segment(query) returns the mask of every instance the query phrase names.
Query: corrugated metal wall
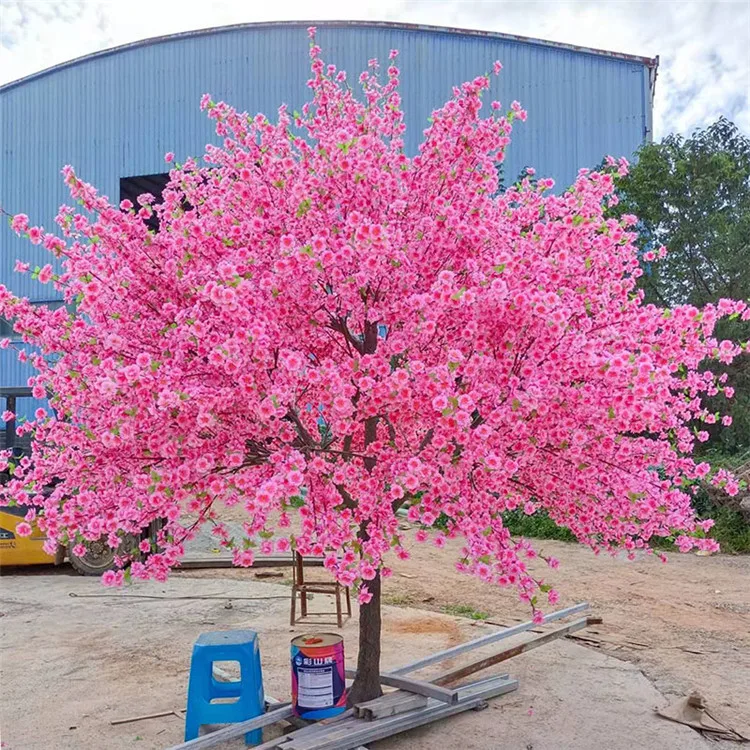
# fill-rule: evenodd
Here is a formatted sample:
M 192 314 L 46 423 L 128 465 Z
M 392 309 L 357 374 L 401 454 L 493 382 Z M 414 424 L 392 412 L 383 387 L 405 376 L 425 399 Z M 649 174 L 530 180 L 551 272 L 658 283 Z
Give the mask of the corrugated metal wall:
M 273 118 L 280 102 L 298 109 L 307 99 L 308 62 L 306 24 L 252 26 L 170 38 L 151 44 L 134 45 L 112 54 L 102 54 L 0 90 L 0 206 L 10 213 L 24 211 L 35 222 L 51 228 L 56 210 L 68 198 L 58 170 L 71 163 L 79 175 L 116 201 L 120 177 L 164 171 L 163 153 L 174 150 L 178 159 L 202 154 L 205 143 L 217 140 L 211 124 L 197 106 L 203 92 L 252 112 L 262 111 Z M 504 170 L 513 179 L 524 166 L 535 166 L 539 175 L 552 176 L 560 186 L 570 182 L 580 167 L 596 166 L 605 154 L 632 156 L 650 129 L 651 115 L 648 67 L 642 62 L 496 37 L 388 26 L 319 24 L 318 40 L 326 60 L 347 71 L 352 82 L 374 56 L 386 66 L 389 49 L 398 48 L 410 153 L 415 152 L 431 111 L 451 96 L 452 86 L 491 69 L 494 59 L 500 59 L 505 69 L 493 83 L 492 96 L 507 105 L 516 98 L 529 110 L 529 120 L 517 126 Z M 38 265 L 49 261 L 47 252 L 15 238 L 6 225 L 0 228 L 0 282 L 37 301 L 54 295 L 51 289 L 11 272 L 17 256 Z M 9 364 L 6 351 L 0 359 L 0 384 L 11 385 L 20 375 L 18 368 Z

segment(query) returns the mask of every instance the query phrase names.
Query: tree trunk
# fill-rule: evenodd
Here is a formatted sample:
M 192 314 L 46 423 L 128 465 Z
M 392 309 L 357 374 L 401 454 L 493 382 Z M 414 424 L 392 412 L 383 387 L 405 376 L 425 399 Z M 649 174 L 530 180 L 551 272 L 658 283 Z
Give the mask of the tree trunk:
M 366 583 L 368 590 L 372 595 L 370 602 L 359 607 L 359 647 L 356 678 L 348 693 L 348 706 L 381 697 L 382 693 L 380 682 L 381 631 L 381 578 L 378 570 L 376 577 Z M 376 352 L 378 340 L 378 327 L 376 322 L 365 322 L 364 329 L 363 354 L 372 354 Z M 366 448 L 377 439 L 377 429 L 378 417 L 370 417 L 365 420 L 364 431 L 364 444 Z M 358 536 L 363 541 L 368 541 L 367 523 L 362 523 Z M 372 472 L 376 460 L 367 457 L 364 462 L 367 471 Z
M 367 587 L 372 595 L 370 602 L 360 606 L 359 615 L 359 650 L 357 664 L 357 676 L 348 693 L 348 706 L 377 698 L 383 694 L 379 680 L 380 674 L 381 636 L 381 580 L 379 571 L 375 578 L 367 582 Z

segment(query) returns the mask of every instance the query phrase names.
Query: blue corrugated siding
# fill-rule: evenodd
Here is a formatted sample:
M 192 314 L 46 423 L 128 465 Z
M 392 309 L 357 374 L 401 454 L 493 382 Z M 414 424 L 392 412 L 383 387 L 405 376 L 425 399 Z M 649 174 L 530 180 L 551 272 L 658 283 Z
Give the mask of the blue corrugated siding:
M 164 171 L 163 153 L 173 150 L 179 158 L 201 154 L 207 141 L 217 141 L 211 124 L 197 106 L 203 92 L 252 112 L 262 111 L 273 118 L 280 102 L 298 109 L 307 99 L 308 58 L 305 25 L 287 25 L 238 29 L 171 39 L 80 62 L 0 91 L 0 205 L 10 213 L 24 211 L 35 222 L 51 228 L 56 210 L 68 197 L 58 172 L 64 164 L 72 164 L 80 175 L 114 200 L 118 198 L 120 177 Z M 317 35 L 326 59 L 347 71 L 353 84 L 370 57 L 378 57 L 385 67 L 390 49 L 398 48 L 409 152 L 414 154 L 431 111 L 451 96 L 452 86 L 489 70 L 495 58 L 505 65 L 501 76 L 493 82 L 492 96 L 507 105 L 516 98 L 529 110 L 529 120 L 517 126 L 505 167 L 506 176 L 513 179 L 524 166 L 535 166 L 539 174 L 553 177 L 559 185 L 570 183 L 579 168 L 596 166 L 605 154 L 631 156 L 641 143 L 651 118 L 647 66 L 632 61 L 498 38 L 402 28 L 322 25 Z M 11 272 L 17 256 L 38 265 L 50 261 L 47 252 L 15 238 L 7 226 L 0 227 L 0 282 L 35 300 L 56 296 L 50 288 Z M 3 352 L 0 361 L 0 385 L 14 385 L 19 374 Z

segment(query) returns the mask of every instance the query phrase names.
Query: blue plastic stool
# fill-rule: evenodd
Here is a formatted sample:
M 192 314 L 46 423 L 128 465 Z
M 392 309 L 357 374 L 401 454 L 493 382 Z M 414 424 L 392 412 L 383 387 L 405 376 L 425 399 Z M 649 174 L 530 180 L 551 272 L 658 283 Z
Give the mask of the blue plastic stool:
M 201 725 L 208 724 L 230 724 L 248 720 L 264 713 L 264 697 L 259 647 L 257 634 L 252 629 L 203 633 L 195 643 L 192 655 L 188 690 L 185 732 L 185 742 L 198 737 Z M 240 666 L 240 681 L 220 682 L 213 677 L 213 663 L 217 661 L 237 661 Z M 246 734 L 246 744 L 260 744 L 262 740 L 262 728 Z M 237 698 L 233 703 L 210 703 L 213 699 Z

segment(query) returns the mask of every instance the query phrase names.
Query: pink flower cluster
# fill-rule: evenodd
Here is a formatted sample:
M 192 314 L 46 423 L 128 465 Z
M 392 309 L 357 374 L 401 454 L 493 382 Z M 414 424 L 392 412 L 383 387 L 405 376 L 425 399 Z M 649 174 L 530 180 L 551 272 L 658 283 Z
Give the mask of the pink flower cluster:
M 487 76 L 463 84 L 433 116 L 417 156 L 407 157 L 395 52 L 382 82 L 374 64 L 361 77 L 361 102 L 312 43 L 310 101 L 293 117 L 281 106 L 275 121 L 202 98 L 222 145 L 207 147 L 204 159 L 173 166 L 161 205 L 148 195 L 115 207 L 66 166 L 64 180 L 86 214 L 63 208 L 57 219 L 65 240 L 14 218 L 13 228 L 48 247 L 55 260 L 38 275 L 78 305 L 76 313 L 40 308 L 0 287 L 0 314 L 16 319 L 24 341 L 36 345 L 34 393 L 50 393 L 54 414 L 36 424 L 33 458 L 21 462 L 1 498 L 44 505 L 36 522 L 52 541 L 78 544 L 105 536 L 113 548 L 157 518 L 168 519 L 158 544 L 119 553 L 134 578 L 164 579 L 202 523 L 213 523 L 219 544 L 233 549 L 236 565 L 251 565 L 255 549 L 325 556 L 326 568 L 346 586 L 359 585 L 362 603 L 389 554 L 407 558 L 407 539 L 395 512 L 405 506 L 419 541 L 464 538 L 459 569 L 501 586 L 512 586 L 537 610 L 540 590 L 553 605 L 558 597 L 528 567 L 538 556 L 528 541 L 511 537 L 502 514 L 518 507 L 530 514 L 543 510 L 595 550 L 644 549 L 654 537 L 675 535 L 681 549 L 716 549 L 691 510 L 689 484 L 705 475 L 731 492 L 737 489 L 733 476 L 693 462 L 693 421 L 707 418 L 700 399 L 732 390 L 703 367 L 708 358 L 730 363 L 742 350 L 734 343 L 714 339 L 715 322 L 727 315 L 750 317 L 746 304 L 724 299 L 718 306 L 665 310 L 644 304 L 635 282 L 640 272 L 631 216 L 618 221 L 603 215 L 627 162 L 614 160 L 601 172 L 582 171 L 568 192 L 552 194 L 552 180 L 524 178 L 519 185 L 500 193 L 497 174 L 516 119 L 527 117 L 516 101 L 505 115 L 495 105 L 482 117 Z M 234 539 L 220 521 L 223 505 L 245 509 L 244 539 Z M 156 234 L 143 221 L 155 212 L 161 224 Z M 124 580 L 121 571 L 106 576 L 112 586 Z

